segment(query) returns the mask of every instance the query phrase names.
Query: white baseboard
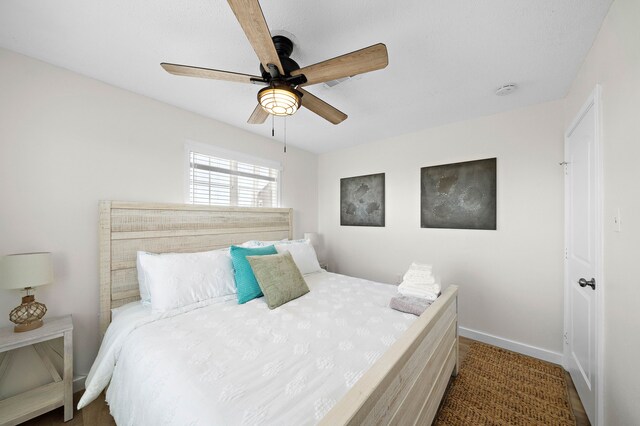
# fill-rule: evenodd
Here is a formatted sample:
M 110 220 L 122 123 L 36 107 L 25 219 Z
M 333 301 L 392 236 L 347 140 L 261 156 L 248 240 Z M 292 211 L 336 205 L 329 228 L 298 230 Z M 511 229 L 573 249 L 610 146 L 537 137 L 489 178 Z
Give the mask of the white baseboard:
M 73 393 L 75 393 L 81 390 L 85 390 L 85 384 L 86 376 L 77 376 L 73 378 Z
M 563 364 L 563 354 L 525 344 L 486 333 L 470 329 L 463 327 L 459 327 L 459 335 L 465 337 L 505 349 L 533 357 L 562 366 Z

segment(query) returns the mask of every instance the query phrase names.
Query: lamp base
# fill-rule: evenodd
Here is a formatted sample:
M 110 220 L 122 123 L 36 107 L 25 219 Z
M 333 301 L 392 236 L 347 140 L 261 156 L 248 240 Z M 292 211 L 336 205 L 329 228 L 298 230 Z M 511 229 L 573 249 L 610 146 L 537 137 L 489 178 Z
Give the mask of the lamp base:
M 24 332 L 39 328 L 43 325 L 42 319 L 48 309 L 44 304 L 35 301 L 35 297 L 32 295 L 27 295 L 22 297 L 22 304 L 12 310 L 9 316 L 10 321 L 17 325 L 14 328 L 14 332 Z
M 14 332 L 18 333 L 20 332 L 24 332 L 32 330 L 39 328 L 43 325 L 43 321 L 40 319 L 30 323 L 19 324 L 14 327 Z

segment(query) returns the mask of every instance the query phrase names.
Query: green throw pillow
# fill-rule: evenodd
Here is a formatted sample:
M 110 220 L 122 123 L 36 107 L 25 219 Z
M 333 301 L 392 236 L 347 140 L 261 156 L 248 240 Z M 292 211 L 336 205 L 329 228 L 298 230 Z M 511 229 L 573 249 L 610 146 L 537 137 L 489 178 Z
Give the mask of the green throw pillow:
M 258 256 L 247 256 L 246 258 L 250 264 L 254 274 L 267 302 L 268 308 L 273 309 L 278 307 L 309 292 L 309 289 L 302 275 L 289 252 L 281 254 Z
M 256 256 L 277 254 L 276 248 L 272 245 L 267 247 L 249 248 L 234 246 L 230 246 L 230 253 L 234 270 L 234 275 L 236 284 L 238 304 L 243 304 L 253 299 L 263 295 L 246 256 Z

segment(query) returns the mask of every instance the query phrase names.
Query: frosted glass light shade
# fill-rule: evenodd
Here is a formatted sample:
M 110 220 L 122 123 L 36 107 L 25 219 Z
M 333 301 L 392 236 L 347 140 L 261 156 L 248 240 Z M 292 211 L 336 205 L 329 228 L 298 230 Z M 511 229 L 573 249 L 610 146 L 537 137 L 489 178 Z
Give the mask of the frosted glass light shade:
M 261 89 L 258 93 L 258 100 L 263 109 L 270 114 L 278 116 L 282 116 L 293 115 L 297 110 L 299 108 L 301 99 L 297 92 L 289 87 L 284 86 L 282 87 L 269 87 Z
M 5 289 L 21 289 L 49 284 L 53 281 L 53 273 L 51 253 L 45 252 L 39 253 L 28 253 L 8 255 L 0 259 L 0 288 Z

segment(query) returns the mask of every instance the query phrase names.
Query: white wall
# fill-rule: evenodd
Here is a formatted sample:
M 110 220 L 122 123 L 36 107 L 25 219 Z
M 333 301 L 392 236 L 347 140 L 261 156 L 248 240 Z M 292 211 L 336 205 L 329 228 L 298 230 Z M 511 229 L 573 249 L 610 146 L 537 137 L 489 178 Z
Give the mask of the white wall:
M 640 169 L 637 164 L 640 157 L 640 2 L 636 0 L 615 0 L 595 42 L 571 88 L 565 102 L 565 126 L 569 125 L 597 83 L 602 86 L 602 107 L 604 158 L 604 280 L 601 284 L 604 291 L 605 313 L 605 360 L 604 403 L 605 425 L 630 425 L 640 423 L 640 375 L 637 368 L 638 355 L 640 351 L 640 290 L 637 267 L 640 251 L 638 243 L 640 239 Z M 621 233 L 613 232 L 613 220 L 618 208 L 621 213 Z
M 530 345 L 557 353 L 562 352 L 563 309 L 563 172 L 558 163 L 563 159 L 563 135 L 562 102 L 558 101 L 414 133 L 319 156 L 318 170 L 319 192 L 319 231 L 323 236 L 326 257 L 333 271 L 385 282 L 396 282 L 397 274 L 404 272 L 412 261 L 431 263 L 445 285 L 456 284 L 460 286 L 460 326 Z M 420 167 L 486 158 L 497 157 L 498 231 L 476 230 L 420 229 Z M 386 172 L 386 226 L 382 228 L 339 226 L 340 178 Z
M 183 203 L 184 144 L 187 139 L 282 162 L 284 166 L 282 206 L 295 208 L 295 235 L 300 238 L 303 232 L 317 230 L 317 156 L 291 147 L 285 155 L 280 144 L 224 124 L 5 50 L 0 50 L 0 255 L 19 252 L 52 251 L 54 259 L 55 284 L 37 289 L 37 300 L 46 303 L 51 317 L 70 313 L 74 315 L 75 374 L 87 374 L 98 348 L 98 200 L 121 200 Z M 8 311 L 19 303 L 21 293 L 0 290 L 0 325 L 8 325 Z

